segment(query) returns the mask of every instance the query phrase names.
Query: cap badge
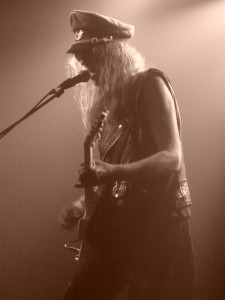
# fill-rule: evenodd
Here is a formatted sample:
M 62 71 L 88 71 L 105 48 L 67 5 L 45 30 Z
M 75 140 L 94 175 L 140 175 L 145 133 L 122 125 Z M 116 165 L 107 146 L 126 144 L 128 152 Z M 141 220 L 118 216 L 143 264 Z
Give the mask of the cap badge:
M 83 30 L 78 30 L 80 31 L 76 31 L 75 34 L 75 41 L 79 41 L 82 37 L 84 32 Z

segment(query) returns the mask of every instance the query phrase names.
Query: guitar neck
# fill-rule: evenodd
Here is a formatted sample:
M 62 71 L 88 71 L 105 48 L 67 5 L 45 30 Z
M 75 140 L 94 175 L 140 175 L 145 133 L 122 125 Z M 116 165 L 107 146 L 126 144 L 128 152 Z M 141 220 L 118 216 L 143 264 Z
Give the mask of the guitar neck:
M 101 132 L 104 124 L 105 123 L 109 113 L 109 111 L 103 110 L 98 118 L 91 128 L 91 129 L 85 140 L 84 145 L 84 165 L 87 170 L 91 168 L 92 166 L 93 157 L 93 153 L 92 153 L 94 145 L 98 142 L 101 136 Z M 94 197 L 95 199 L 94 192 L 94 188 L 92 187 L 90 188 L 85 188 L 85 205 L 86 209 L 85 210 L 84 219 L 89 220 L 92 214 L 93 214 L 94 204 Z
M 93 154 L 92 147 L 84 145 L 84 161 L 85 167 L 86 169 L 90 169 L 92 165 Z
M 92 147 L 84 145 L 84 160 L 85 168 L 90 169 L 92 165 L 93 154 Z M 85 201 L 86 207 L 84 217 L 82 217 L 86 220 L 90 220 L 89 219 L 92 213 L 92 210 L 88 207 L 87 202 L 88 204 L 88 199 L 90 199 L 92 194 L 93 194 L 93 189 L 92 187 L 90 188 L 85 188 Z

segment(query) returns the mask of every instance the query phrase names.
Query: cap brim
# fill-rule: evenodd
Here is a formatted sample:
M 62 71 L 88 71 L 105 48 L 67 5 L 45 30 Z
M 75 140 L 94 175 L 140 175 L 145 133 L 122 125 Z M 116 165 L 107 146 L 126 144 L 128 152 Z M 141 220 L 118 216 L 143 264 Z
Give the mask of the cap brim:
M 74 43 L 66 53 L 75 53 L 73 52 L 77 51 L 90 48 L 94 46 L 94 44 L 90 42 L 91 43 Z

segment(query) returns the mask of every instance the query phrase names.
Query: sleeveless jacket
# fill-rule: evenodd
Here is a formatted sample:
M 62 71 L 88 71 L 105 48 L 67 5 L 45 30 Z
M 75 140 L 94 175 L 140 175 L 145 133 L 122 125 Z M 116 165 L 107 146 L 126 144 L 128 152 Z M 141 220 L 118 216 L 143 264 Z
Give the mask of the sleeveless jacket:
M 100 202 L 92 222 L 90 224 L 89 236 L 94 244 L 96 241 L 96 232 L 93 228 L 97 227 L 98 235 L 105 236 L 105 240 L 116 239 L 120 245 L 126 236 L 129 241 L 135 240 L 137 235 L 143 231 L 143 225 L 149 217 L 148 212 L 161 205 L 167 211 L 170 216 L 180 219 L 186 217 L 190 217 L 190 205 L 192 204 L 186 175 L 183 154 L 181 164 L 179 170 L 166 177 L 152 179 L 151 182 L 146 181 L 130 182 L 125 181 L 119 182 L 115 182 L 104 187 L 100 192 Z M 147 77 L 156 75 L 163 79 L 173 97 L 176 114 L 178 129 L 181 137 L 181 124 L 180 115 L 174 92 L 166 75 L 157 69 L 152 68 L 144 72 L 137 74 L 130 89 L 130 105 L 127 117 L 121 125 L 111 126 L 104 135 L 99 147 L 100 156 L 103 161 L 113 164 L 122 164 L 137 161 L 157 152 L 157 148 L 154 142 L 153 136 L 148 132 L 148 140 L 150 140 L 146 146 L 144 132 L 140 120 L 141 116 L 138 115 L 138 106 L 142 98 L 142 89 L 144 81 Z M 116 243 L 111 243 L 112 248 Z M 99 219 L 103 219 L 102 223 Z

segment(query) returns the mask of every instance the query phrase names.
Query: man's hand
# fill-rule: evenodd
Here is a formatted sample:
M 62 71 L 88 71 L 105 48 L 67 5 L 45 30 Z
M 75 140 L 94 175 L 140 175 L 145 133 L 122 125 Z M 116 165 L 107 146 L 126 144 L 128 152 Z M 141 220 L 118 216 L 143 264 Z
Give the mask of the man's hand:
M 93 160 L 93 166 L 87 170 L 84 166 L 84 164 L 82 164 L 80 169 L 78 172 L 78 178 L 80 182 L 80 184 L 76 184 L 75 187 L 86 187 L 86 188 L 100 185 L 104 184 L 113 180 L 113 175 L 114 167 L 116 166 L 97 160 Z
M 69 229 L 73 227 L 73 225 L 77 224 L 77 223 L 82 216 L 83 216 L 85 209 L 84 195 L 83 195 L 75 201 L 70 204 L 65 205 L 62 209 L 59 216 L 58 220 L 61 226 L 67 229 Z

